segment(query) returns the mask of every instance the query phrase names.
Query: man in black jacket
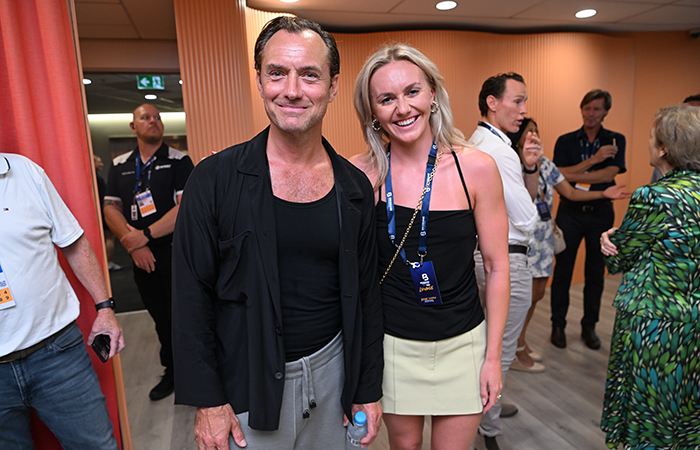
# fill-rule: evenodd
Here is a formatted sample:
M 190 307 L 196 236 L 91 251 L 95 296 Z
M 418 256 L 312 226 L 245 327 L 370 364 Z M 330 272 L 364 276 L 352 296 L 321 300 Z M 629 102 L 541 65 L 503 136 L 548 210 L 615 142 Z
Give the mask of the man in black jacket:
M 362 442 L 367 446 L 377 434 L 381 416 L 382 345 L 383 327 L 376 265 L 374 195 L 369 181 L 359 170 L 337 155 L 322 135 L 322 121 L 328 105 L 338 92 L 339 57 L 334 39 L 315 23 L 293 17 L 280 17 L 268 22 L 258 38 L 255 49 L 256 80 L 271 126 L 250 141 L 225 150 L 199 163 L 185 189 L 174 236 L 173 309 L 176 403 L 198 406 L 194 432 L 200 449 L 226 449 L 246 446 L 255 449 L 301 448 L 344 449 L 344 419 L 362 409 L 368 416 L 369 432 Z

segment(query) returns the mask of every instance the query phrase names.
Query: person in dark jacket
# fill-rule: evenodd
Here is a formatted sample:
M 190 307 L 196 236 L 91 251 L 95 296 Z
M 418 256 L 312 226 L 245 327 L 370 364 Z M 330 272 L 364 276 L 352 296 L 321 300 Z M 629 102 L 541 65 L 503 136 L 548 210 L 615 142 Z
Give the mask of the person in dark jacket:
M 334 38 L 312 22 L 294 17 L 277 17 L 264 27 L 255 45 L 256 82 L 271 125 L 250 141 L 212 155 L 196 167 L 185 188 L 174 236 L 173 281 L 173 323 L 176 403 L 198 406 L 194 433 L 200 449 L 254 448 L 343 449 L 345 438 L 344 424 L 360 409 L 368 415 L 368 433 L 361 443 L 369 446 L 378 432 L 381 416 L 383 353 L 383 323 L 377 271 L 373 188 L 364 174 L 334 152 L 322 135 L 322 119 L 338 88 L 339 58 Z

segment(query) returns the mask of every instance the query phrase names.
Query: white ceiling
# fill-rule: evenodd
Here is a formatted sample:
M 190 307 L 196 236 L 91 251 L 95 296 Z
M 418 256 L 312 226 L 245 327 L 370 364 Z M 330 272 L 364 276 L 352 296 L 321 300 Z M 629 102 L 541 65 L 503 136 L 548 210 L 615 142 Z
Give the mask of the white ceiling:
M 450 11 L 439 11 L 434 7 L 438 0 L 300 0 L 296 3 L 283 3 L 279 0 L 247 0 L 247 6 L 265 11 L 288 12 L 316 21 L 329 31 L 351 32 L 408 29 L 433 29 L 438 28 L 506 32 L 579 31 L 612 32 L 635 31 L 673 31 L 700 28 L 700 0 L 457 0 L 458 6 Z M 109 39 L 176 39 L 173 0 L 75 0 L 79 34 L 80 38 Z M 598 15 L 584 20 L 575 19 L 574 12 L 586 8 L 598 9 Z

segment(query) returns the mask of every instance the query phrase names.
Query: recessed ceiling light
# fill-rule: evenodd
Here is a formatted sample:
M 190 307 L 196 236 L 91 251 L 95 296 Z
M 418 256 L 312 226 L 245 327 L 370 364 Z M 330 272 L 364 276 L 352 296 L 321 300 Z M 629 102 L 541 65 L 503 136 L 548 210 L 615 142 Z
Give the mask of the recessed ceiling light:
M 454 1 L 442 1 L 436 4 L 436 9 L 441 10 L 449 10 L 454 9 L 457 5 L 458 4 Z
M 281 0 L 282 2 L 287 3 L 295 3 L 299 1 L 297 0 Z
M 582 19 L 589 18 L 597 14 L 597 11 L 594 9 L 583 9 L 585 10 L 578 11 L 575 15 L 576 18 Z
M 92 83 L 92 80 L 88 78 L 82 78 L 84 79 L 82 81 L 84 85 L 88 85 Z
M 153 94 L 146 94 L 145 97 L 145 99 L 150 100 L 154 100 L 158 98 L 157 95 Z

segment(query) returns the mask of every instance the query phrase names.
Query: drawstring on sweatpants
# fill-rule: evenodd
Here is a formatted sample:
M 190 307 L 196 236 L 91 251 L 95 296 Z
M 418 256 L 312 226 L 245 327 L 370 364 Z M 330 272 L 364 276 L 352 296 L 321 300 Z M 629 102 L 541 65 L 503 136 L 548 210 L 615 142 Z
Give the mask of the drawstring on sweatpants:
M 316 395 L 314 392 L 314 377 L 311 371 L 311 364 L 308 357 L 301 358 L 301 405 L 303 413 L 302 416 L 304 419 L 308 419 L 310 414 L 309 412 L 309 408 L 316 408 Z
M 310 365 L 309 357 L 301 357 L 302 371 L 302 379 L 301 383 L 302 387 L 302 400 L 303 418 L 305 419 L 310 416 L 309 408 L 314 408 L 318 405 L 316 403 L 313 382 L 313 377 Z

